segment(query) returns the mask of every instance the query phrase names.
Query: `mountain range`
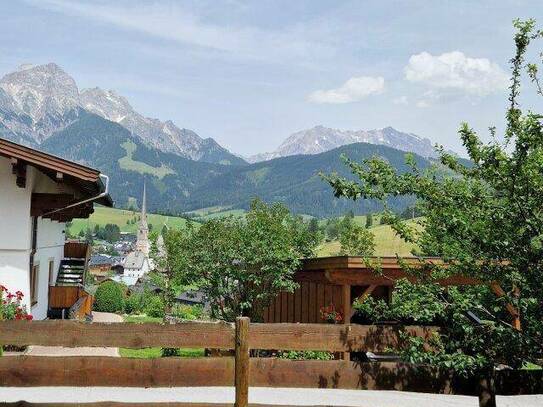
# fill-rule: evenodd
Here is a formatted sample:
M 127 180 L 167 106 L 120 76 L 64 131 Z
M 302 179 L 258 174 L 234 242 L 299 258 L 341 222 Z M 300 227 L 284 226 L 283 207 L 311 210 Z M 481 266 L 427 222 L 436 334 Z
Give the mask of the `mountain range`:
M 0 79 L 0 136 L 36 148 L 97 168 L 111 177 L 112 195 L 119 207 L 127 207 L 140 197 L 144 180 L 147 184 L 150 210 L 177 213 L 206 208 L 247 208 L 254 197 L 259 197 L 269 202 L 278 201 L 283 202 L 296 212 L 320 217 L 341 214 L 348 210 L 363 213 L 379 210 L 379 203 L 371 201 L 354 202 L 334 198 L 331 189 L 318 175 L 319 171 L 334 172 L 350 176 L 340 157 L 341 153 L 357 160 L 377 155 L 385 158 L 401 171 L 406 169 L 403 158 L 406 150 L 417 153 L 416 158 L 423 168 L 431 163 L 434 151 L 429 140 L 388 127 L 380 130 L 360 131 L 337 130 L 319 126 L 293 134 L 274 152 L 253 157 L 248 162 L 224 148 L 211 138 L 203 138 L 191 130 L 179 127 L 172 122 L 147 117 L 137 112 L 123 96 L 113 91 L 96 88 L 80 90 L 74 79 L 54 63 L 36 66 L 24 66 Z M 411 200 L 396 198 L 388 204 L 401 211 Z
M 426 157 L 435 157 L 436 153 L 432 142 L 428 139 L 420 137 L 414 134 L 401 132 L 391 127 L 386 127 L 382 129 L 370 130 L 362 130 L 354 131 L 329 128 L 320 125 L 309 129 L 297 132 L 288 137 L 275 151 L 268 153 L 263 153 L 252 156 L 247 159 L 251 163 L 258 162 L 280 157 L 284 157 L 294 155 L 308 155 L 322 153 L 344 145 L 363 142 L 373 144 L 382 145 L 409 152 L 413 152 Z
M 18 71 L 5 75 L 0 81 L 0 134 L 10 139 L 35 146 L 41 144 L 55 133 L 65 128 L 79 119 L 83 111 L 94 113 L 110 121 L 118 123 L 147 145 L 168 152 L 197 161 L 215 162 L 225 164 L 245 164 L 244 160 L 228 151 L 211 138 L 204 139 L 191 130 L 177 127 L 172 121 L 163 122 L 157 119 L 145 117 L 134 110 L 125 98 L 110 90 L 106 91 L 98 88 L 79 90 L 75 80 L 54 63 L 35 66 L 22 66 Z

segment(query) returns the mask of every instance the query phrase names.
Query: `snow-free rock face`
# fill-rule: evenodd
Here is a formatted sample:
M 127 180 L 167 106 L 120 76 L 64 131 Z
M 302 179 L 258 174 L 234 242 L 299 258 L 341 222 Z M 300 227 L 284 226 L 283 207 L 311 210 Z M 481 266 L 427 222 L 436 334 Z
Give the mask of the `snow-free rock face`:
M 65 127 L 77 119 L 79 108 L 79 93 L 75 81 L 56 64 L 51 63 L 34 67 L 27 66 L 21 67 L 18 71 L 5 75 L 0 81 L 0 89 L 4 92 L 0 99 L 0 109 L 3 113 L 1 120 L 2 124 L 25 138 L 39 143 L 46 139 L 56 131 Z
M 198 160 L 198 148 L 203 140 L 196 133 L 192 132 L 187 134 L 177 127 L 171 121 L 163 122 L 157 119 L 147 118 L 135 111 L 125 98 L 111 90 L 103 90 L 97 87 L 90 89 L 86 89 L 81 92 L 81 102 L 83 107 L 87 110 L 109 120 L 120 124 L 147 144 L 166 152 L 171 152 L 192 159 Z
M 243 160 L 227 151 L 212 139 L 203 139 L 191 130 L 178 128 L 172 121 L 163 122 L 157 119 L 145 117 L 133 109 L 126 98 L 111 90 L 103 90 L 98 87 L 79 91 L 75 80 L 54 63 L 34 67 L 29 65 L 22 66 L 18 71 L 5 75 L 0 81 L 0 136 L 28 144 L 40 144 L 54 133 L 63 129 L 77 120 L 82 109 L 89 111 L 108 120 L 119 124 L 127 129 L 146 144 L 162 151 L 172 153 L 192 160 L 218 162 L 226 164 L 244 164 Z
M 391 127 L 367 131 L 363 130 L 354 131 L 329 128 L 322 126 L 317 126 L 310 129 L 297 132 L 288 137 L 274 152 L 255 155 L 249 158 L 249 162 L 256 162 L 263 161 L 275 158 L 301 154 L 308 155 L 321 153 L 345 145 L 362 142 L 373 144 L 388 146 L 403 151 L 414 152 L 425 157 L 435 157 L 435 152 L 431 141 L 413 134 L 401 132 Z

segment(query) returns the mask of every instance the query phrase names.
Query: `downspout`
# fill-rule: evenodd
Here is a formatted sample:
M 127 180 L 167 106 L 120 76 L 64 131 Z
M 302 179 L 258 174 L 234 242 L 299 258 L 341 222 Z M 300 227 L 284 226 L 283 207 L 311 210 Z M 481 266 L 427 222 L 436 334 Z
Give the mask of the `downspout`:
M 61 208 L 56 209 L 41 215 L 42 217 L 68 209 L 90 202 L 95 201 L 108 195 L 109 191 L 109 177 L 104 174 L 99 174 L 99 178 L 105 179 L 105 188 L 103 192 L 93 197 L 80 201 L 71 204 Z

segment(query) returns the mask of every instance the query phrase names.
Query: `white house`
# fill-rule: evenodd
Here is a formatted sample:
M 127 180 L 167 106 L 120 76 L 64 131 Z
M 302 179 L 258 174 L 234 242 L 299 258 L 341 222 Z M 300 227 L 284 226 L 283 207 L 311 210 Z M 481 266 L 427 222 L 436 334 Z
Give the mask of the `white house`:
M 26 309 L 37 319 L 46 319 L 49 302 L 49 285 L 55 285 L 60 264 L 64 257 L 65 233 L 65 223 L 75 218 L 87 218 L 93 211 L 93 201 L 108 206 L 112 206 L 112 201 L 107 192 L 107 177 L 96 170 L 5 140 L 0 138 L 0 283 L 13 292 L 19 290 L 23 292 Z

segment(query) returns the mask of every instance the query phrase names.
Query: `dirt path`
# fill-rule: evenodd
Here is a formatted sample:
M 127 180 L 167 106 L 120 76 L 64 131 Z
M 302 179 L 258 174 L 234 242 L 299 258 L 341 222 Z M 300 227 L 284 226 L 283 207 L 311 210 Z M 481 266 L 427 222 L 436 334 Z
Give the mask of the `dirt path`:
M 87 347 L 75 348 L 57 347 L 35 346 L 30 346 L 26 353 L 27 355 L 38 356 L 49 356 L 53 357 L 58 356 L 99 356 L 120 357 L 118 348 L 97 347 Z M 121 316 L 111 313 L 93 312 L 93 322 L 122 322 L 123 320 Z

